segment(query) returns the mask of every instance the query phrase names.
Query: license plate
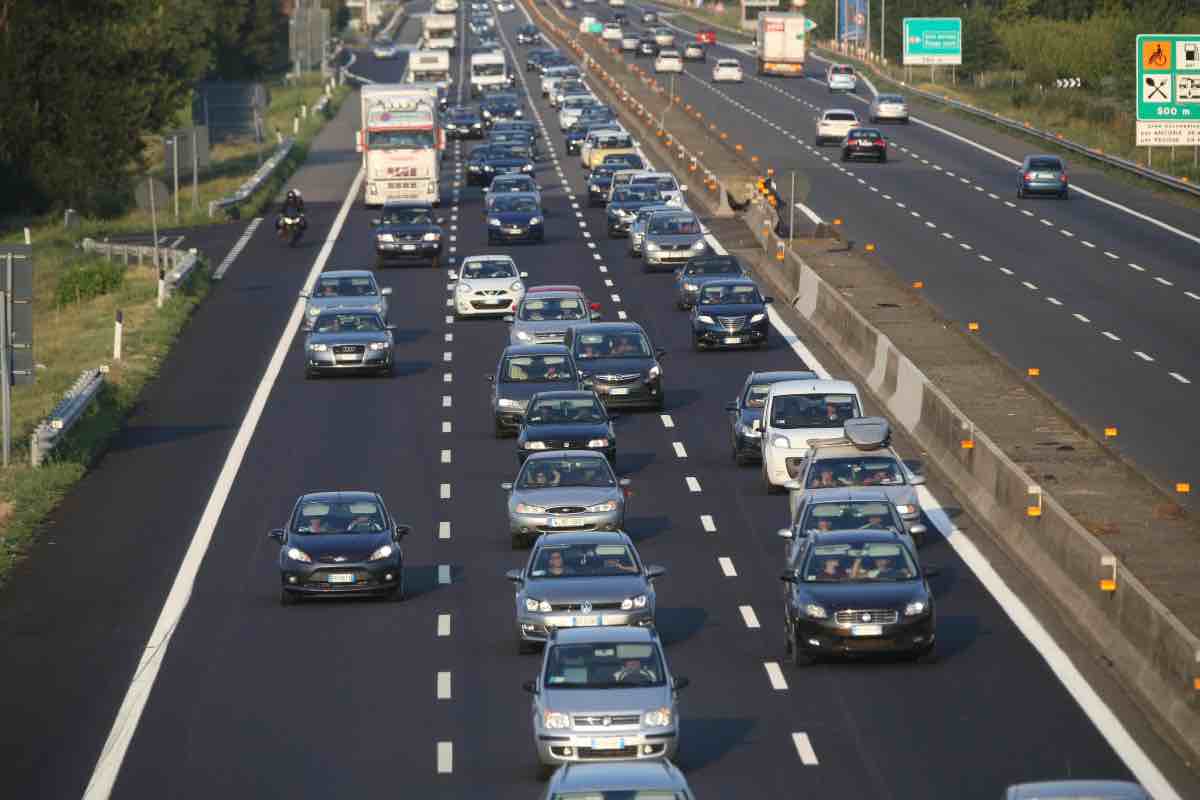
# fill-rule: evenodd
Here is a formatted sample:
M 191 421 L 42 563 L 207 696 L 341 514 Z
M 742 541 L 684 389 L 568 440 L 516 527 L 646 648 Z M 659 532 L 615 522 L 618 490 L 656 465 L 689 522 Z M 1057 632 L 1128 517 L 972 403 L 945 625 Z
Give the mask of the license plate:
M 548 617 L 545 624 L 549 627 L 573 627 L 575 622 L 574 618 L 569 616 L 564 616 L 560 617 Z
M 347 584 L 355 582 L 355 575 L 352 573 L 333 573 L 328 575 L 327 579 L 328 583 L 335 584 Z
M 1054 178 L 1054 174 L 1049 172 L 1040 172 L 1035 174 L 1038 180 L 1051 180 Z
M 616 387 L 610 389 L 609 393 L 613 395 L 627 395 L 630 393 L 630 389 L 627 387 Z
M 882 636 L 883 630 L 882 625 L 852 625 L 851 630 L 852 636 L 858 637 L 875 636 Z
M 523 229 L 518 227 L 511 227 L 506 230 L 512 234 L 519 234 L 523 233 Z
M 488 305 L 503 305 L 508 303 L 509 301 L 505 299 L 487 299 L 482 302 Z
M 416 244 L 406 244 L 401 247 L 405 251 L 416 251 Z
M 615 750 L 624 748 L 624 740 L 620 738 L 597 738 L 591 740 L 591 748 L 595 750 Z
M 599 624 L 599 620 L 597 616 L 593 615 L 591 616 L 577 616 L 574 620 L 574 626 L 579 627 L 592 627 Z
M 338 361 L 357 361 L 361 360 L 361 356 L 358 354 L 337 354 L 336 357 Z
M 603 625 L 622 625 L 626 624 L 626 619 L 625 615 L 605 615 L 601 618 Z
M 724 344 L 737 344 L 741 342 L 741 337 L 724 337 Z
M 584 523 L 584 518 L 566 517 L 550 517 L 551 527 L 581 527 Z

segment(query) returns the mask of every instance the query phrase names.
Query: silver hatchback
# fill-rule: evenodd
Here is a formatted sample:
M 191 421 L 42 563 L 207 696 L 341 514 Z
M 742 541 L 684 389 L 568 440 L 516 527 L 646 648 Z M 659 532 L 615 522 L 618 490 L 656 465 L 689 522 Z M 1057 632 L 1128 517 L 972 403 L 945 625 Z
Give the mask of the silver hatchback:
M 692 258 L 706 253 L 709 249 L 699 220 L 691 211 L 677 210 L 652 214 L 646 225 L 642 245 L 643 269 L 648 272 L 661 265 L 671 267 L 682 265 Z
M 668 798 L 672 800 L 695 800 L 695 796 L 680 770 L 667 760 L 614 763 L 569 763 L 557 769 L 541 800 L 561 800 L 565 798 Z
M 508 492 L 508 519 L 514 547 L 533 540 L 544 533 L 575 531 L 618 531 L 624 528 L 627 488 L 630 484 L 629 478 L 618 480 L 604 454 L 592 451 L 565 450 L 534 453 L 526 459 L 515 481 L 501 484 L 501 488 Z

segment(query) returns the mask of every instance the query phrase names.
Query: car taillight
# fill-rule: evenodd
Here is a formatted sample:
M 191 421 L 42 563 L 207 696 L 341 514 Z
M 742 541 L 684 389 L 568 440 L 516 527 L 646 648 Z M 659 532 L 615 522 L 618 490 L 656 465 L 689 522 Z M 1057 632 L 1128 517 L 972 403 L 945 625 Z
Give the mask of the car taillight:
M 1060 180 L 1063 184 L 1068 182 L 1068 178 L 1066 173 L 1061 173 L 1060 176 Z
M 1034 176 L 1032 172 L 1026 172 L 1024 175 L 1024 179 L 1027 183 L 1028 182 L 1032 181 Z

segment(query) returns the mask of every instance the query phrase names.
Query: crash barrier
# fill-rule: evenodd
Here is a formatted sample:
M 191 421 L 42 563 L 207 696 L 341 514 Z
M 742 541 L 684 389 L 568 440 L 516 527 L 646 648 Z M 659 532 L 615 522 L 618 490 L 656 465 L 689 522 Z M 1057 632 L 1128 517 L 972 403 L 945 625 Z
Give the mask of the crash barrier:
M 237 207 L 248 199 L 267 183 L 276 169 L 284 162 L 296 144 L 296 140 L 292 137 L 286 137 L 277 147 L 271 157 L 260 166 L 253 175 L 249 178 L 231 195 L 209 203 L 208 214 L 210 218 L 214 217 L 219 210 L 224 210 L 233 218 L 237 218 Z
M 98 242 L 90 238 L 84 238 L 80 248 L 85 252 L 103 255 L 110 261 L 120 258 L 127 266 L 135 259 L 138 266 L 148 262 L 159 267 L 165 295 L 168 296 L 184 285 L 201 262 L 198 252 L 195 248 L 184 250 L 148 245 L 102 242 Z
M 84 371 L 51 412 L 48 417 L 35 428 L 30 437 L 30 452 L 31 466 L 39 467 L 61 442 L 69 431 L 83 415 L 89 405 L 103 387 L 105 367 Z

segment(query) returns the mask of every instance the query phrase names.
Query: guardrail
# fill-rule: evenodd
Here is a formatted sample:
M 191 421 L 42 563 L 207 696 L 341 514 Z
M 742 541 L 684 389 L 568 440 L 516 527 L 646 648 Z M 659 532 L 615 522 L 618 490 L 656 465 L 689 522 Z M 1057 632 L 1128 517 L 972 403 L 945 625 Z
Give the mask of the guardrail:
M 120 259 L 128 266 L 134 258 L 140 267 L 147 261 L 161 269 L 165 295 L 169 296 L 185 283 L 201 262 L 197 249 L 182 250 L 144 245 L 121 243 L 99 242 L 86 237 L 81 244 L 81 248 L 84 252 L 102 254 L 110 261 Z
M 81 417 L 103 386 L 106 368 L 103 367 L 84 371 L 43 422 L 39 424 L 31 434 L 30 443 L 31 466 L 39 467 L 61 442 L 65 436 Z
M 293 137 L 287 137 L 279 145 L 270 158 L 259 167 L 253 175 L 249 178 L 230 196 L 209 203 L 208 214 L 210 218 L 216 215 L 217 211 L 233 209 L 248 199 L 268 181 L 276 168 L 283 163 L 297 142 Z

